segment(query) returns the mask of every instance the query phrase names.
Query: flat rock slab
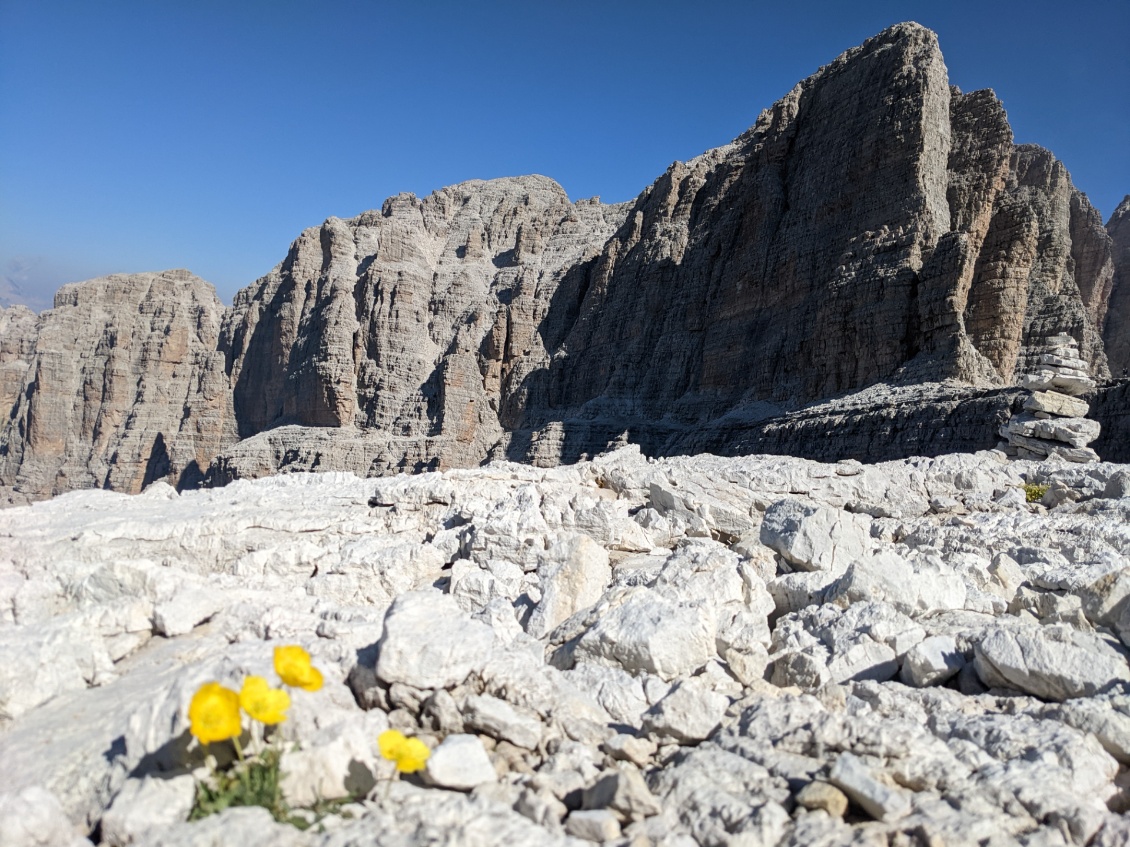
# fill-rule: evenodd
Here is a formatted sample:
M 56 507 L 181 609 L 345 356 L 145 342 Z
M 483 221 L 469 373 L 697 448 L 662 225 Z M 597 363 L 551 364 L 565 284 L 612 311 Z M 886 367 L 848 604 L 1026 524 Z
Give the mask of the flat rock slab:
M 1060 701 L 1094 695 L 1130 680 L 1130 668 L 1126 659 L 1098 636 L 1063 626 L 1033 627 L 1016 630 L 995 629 L 976 644 L 975 668 L 982 681 L 991 688 L 1010 688 L 1048 700 Z

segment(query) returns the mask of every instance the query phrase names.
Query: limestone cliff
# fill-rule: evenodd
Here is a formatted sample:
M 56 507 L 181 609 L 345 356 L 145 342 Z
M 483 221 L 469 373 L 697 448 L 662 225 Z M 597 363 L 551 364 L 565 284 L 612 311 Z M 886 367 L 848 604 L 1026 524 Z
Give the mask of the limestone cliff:
M 382 209 L 348 221 L 334 218 L 301 234 L 284 263 L 240 294 L 225 323 L 223 337 L 240 436 L 247 437 L 284 424 L 363 429 L 384 446 L 376 450 L 374 472 L 439 463 L 446 465 L 477 465 L 525 401 L 504 390 L 517 363 L 546 364 L 554 340 L 542 330 L 551 308 L 568 311 L 568 304 L 554 305 L 554 297 L 576 286 L 599 249 L 622 223 L 627 208 L 590 201 L 570 202 L 562 188 L 548 178 L 535 176 L 464 183 L 438 191 L 421 201 L 409 193 L 387 200 Z
M 232 441 L 229 393 L 217 344 L 224 308 L 210 285 L 184 270 L 159 273 L 117 275 L 63 287 L 55 296 L 54 307 L 41 315 L 29 362 L 0 443 L 0 479 L 19 496 L 39 497 L 76 488 L 101 487 L 134 493 L 156 478 L 188 481 L 198 478 L 221 446 Z
M 187 480 L 209 460 L 214 481 L 287 469 L 341 468 L 369 474 L 473 464 L 499 457 L 556 465 L 631 439 L 655 451 L 738 449 L 720 438 L 733 433 L 744 451 L 797 449 L 798 439 L 825 438 L 820 457 L 895 455 L 980 446 L 1009 402 L 1005 393 L 980 401 L 959 386 L 993 390 L 1014 384 L 1059 332 L 1074 337 L 1093 377 L 1109 376 L 1102 332 L 1110 344 L 1123 320 L 1109 234 L 1053 154 L 1035 146 L 1015 146 L 1003 106 L 990 90 L 964 94 L 951 86 L 935 35 L 917 24 L 899 24 L 854 48 L 800 83 L 734 142 L 672 167 L 630 204 L 570 201 L 561 186 L 540 176 L 461 183 L 421 199 L 403 193 L 375 211 L 305 230 L 280 265 L 243 291 L 225 313 L 203 283 L 182 278 L 162 303 L 181 304 L 174 315 L 145 316 L 157 306 L 137 285 L 99 281 L 71 288 L 39 322 L 38 339 L 14 394 L 0 481 L 38 495 L 92 483 L 130 490 L 157 476 Z M 879 425 L 907 407 L 905 396 L 889 409 L 889 390 L 935 385 L 909 425 Z
M 1112 375 L 1126 377 L 1130 368 L 1130 195 L 1127 195 L 1112 215 L 1106 226 L 1106 230 L 1112 240 L 1112 255 L 1114 272 L 1104 337 Z
M 21 304 L 7 308 L 0 308 L 0 412 L 6 412 L 13 407 L 23 388 L 38 330 L 37 316 Z

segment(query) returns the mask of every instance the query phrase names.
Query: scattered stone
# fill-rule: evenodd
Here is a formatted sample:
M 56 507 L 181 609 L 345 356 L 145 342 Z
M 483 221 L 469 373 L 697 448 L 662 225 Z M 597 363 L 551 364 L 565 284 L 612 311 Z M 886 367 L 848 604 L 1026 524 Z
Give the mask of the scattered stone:
M 876 779 L 869 768 L 857 757 L 850 753 L 841 753 L 829 772 L 828 779 L 832 784 L 842 790 L 848 798 L 877 820 L 884 821 L 892 821 L 906 816 L 911 810 L 911 803 L 902 791 L 885 784 Z
M 543 595 L 532 611 L 526 630 L 532 637 L 543 637 L 574 613 L 593 605 L 600 599 L 611 578 L 608 552 L 584 535 L 579 535 L 551 547 L 546 553 L 546 562 L 537 570 Z
M 90 847 L 91 843 L 80 833 L 79 828 L 72 824 L 62 806 L 53 794 L 40 786 L 31 786 L 14 793 L 0 793 L 0 843 L 8 847 Z
M 1105 499 L 1117 499 L 1130 497 L 1130 471 L 1126 470 L 1120 470 L 1111 476 L 1107 482 L 1102 494 Z
M 693 677 L 675 685 L 668 694 L 644 714 L 643 721 L 649 732 L 660 739 L 669 738 L 682 743 L 694 743 L 708 738 L 718 726 L 729 704 L 728 698 L 710 689 Z
M 920 688 L 943 683 L 958 673 L 966 663 L 965 656 L 959 651 L 955 637 L 939 635 L 926 638 L 908 650 L 903 659 L 899 678 L 908 685 Z
M 603 610 L 595 624 L 580 638 L 575 651 L 577 661 L 593 660 L 613 663 L 634 674 L 645 672 L 670 680 L 690 673 L 702 667 L 715 653 L 715 621 L 699 606 L 672 601 L 648 589 L 641 587 L 632 589 L 610 608 Z
M 849 802 L 847 797 L 839 788 L 826 782 L 818 781 L 813 781 L 804 786 L 796 796 L 796 801 L 800 806 L 812 810 L 823 810 L 833 817 L 842 818 L 847 810 Z
M 585 809 L 610 809 L 617 813 L 622 822 L 641 819 L 659 814 L 662 810 L 661 805 L 649 789 L 641 774 L 631 767 L 624 767 L 604 774 L 593 786 L 584 790 L 581 806 Z
M 619 820 L 612 812 L 606 809 L 594 809 L 573 811 L 567 819 L 565 825 L 566 832 L 574 837 L 598 843 L 602 843 L 614 840 L 621 836 L 621 828 Z
M 1095 695 L 1123 682 L 1130 682 L 1130 668 L 1125 657 L 1117 652 L 1096 635 L 1079 631 L 1069 626 L 1056 625 L 1041 627 L 1027 627 L 1015 630 L 997 629 L 990 632 L 976 644 L 975 668 L 983 683 L 990 688 L 1010 688 L 1048 700 L 1059 701 Z
M 448 789 L 468 791 L 484 784 L 497 781 L 497 773 L 480 739 L 476 735 L 462 734 L 448 735 L 432 752 L 426 763 L 425 777 L 431 784 Z
M 537 748 L 542 736 L 542 725 L 536 714 L 512 705 L 501 699 L 485 694 L 467 698 L 463 706 L 462 715 L 465 727 L 477 730 L 497 739 L 503 739 L 525 749 L 532 750 Z
M 22 793 L 39 786 L 55 799 L 51 818 L 74 828 L 48 832 L 54 845 L 100 826 L 104 842 L 163 844 L 365 844 L 374 837 L 411 844 L 423 832 L 464 843 L 567 844 L 588 816 L 601 825 L 584 831 L 621 843 L 844 843 L 908 829 L 920 840 L 969 845 L 1022 834 L 1030 843 L 1101 843 L 1130 801 L 1124 771 L 1130 760 L 1130 667 L 1116 638 L 1130 635 L 1126 559 L 1130 500 L 1099 498 L 1118 466 L 1007 463 L 986 452 L 855 466 L 767 456 L 646 459 L 631 450 L 572 466 L 533 468 L 507 463 L 373 481 L 335 474 L 291 475 L 171 496 L 78 492 L 36 506 L 0 511 L 0 697 L 7 705 L 0 737 L 0 807 L 39 820 Z M 273 678 L 272 650 L 279 643 L 302 643 L 325 676 L 320 692 L 293 691 L 288 719 L 274 733 L 285 749 L 283 793 L 308 821 L 318 799 L 363 797 L 304 833 L 248 809 L 186 823 L 181 800 L 138 800 L 174 774 L 202 767 L 187 731 L 186 707 L 198 685 L 211 679 L 236 688 L 247 673 Z M 889 504 L 871 523 L 867 549 L 842 571 L 804 571 L 757 540 L 760 511 L 790 496 L 846 516 L 845 504 Z M 536 639 L 518 621 L 547 596 L 543 568 L 583 534 L 616 564 L 600 596 Z M 401 727 L 434 748 L 424 772 L 393 782 L 375 741 L 388 726 Z M 205 625 L 172 626 L 167 637 L 148 638 L 156 606 L 190 588 L 222 598 Z M 656 475 L 681 499 L 662 517 L 664 548 L 640 553 L 617 522 L 628 521 L 659 538 L 659 523 L 641 523 Z M 1014 502 L 1029 480 L 1077 493 L 1053 511 Z M 485 574 L 484 604 L 470 615 L 451 595 L 475 573 Z M 952 498 L 966 513 L 930 509 L 930 498 Z M 732 545 L 723 526 L 738 527 L 749 524 Z M 890 823 L 861 822 L 856 815 L 887 816 Z
M 118 793 L 101 821 L 101 834 L 103 843 L 117 847 L 127 847 L 139 841 L 151 831 L 159 831 L 172 824 L 187 820 L 196 796 L 195 779 L 189 774 L 165 778 L 151 777 L 127 780 Z

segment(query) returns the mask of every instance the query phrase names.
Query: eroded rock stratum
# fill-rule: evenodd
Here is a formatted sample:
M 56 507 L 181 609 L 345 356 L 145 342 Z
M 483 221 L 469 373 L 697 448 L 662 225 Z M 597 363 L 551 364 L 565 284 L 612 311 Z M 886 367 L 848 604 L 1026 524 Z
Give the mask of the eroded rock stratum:
M 899 24 L 844 54 L 797 85 L 733 142 L 671 167 L 630 203 L 570 202 L 560 185 L 538 176 L 461 183 L 421 199 L 402 194 L 351 220 L 331 219 L 302 233 L 283 262 L 222 307 L 207 284 L 182 271 L 108 278 L 62 289 L 53 308 L 33 320 L 23 312 L 0 319 L 0 398 L 8 412 L 0 440 L 0 481 L 17 501 L 93 485 L 131 492 L 159 477 L 178 484 L 264 475 L 280 469 L 342 469 L 364 474 L 476 465 L 492 457 L 555 465 L 631 440 L 650 452 L 770 450 L 778 443 L 870 458 L 989 447 L 1009 401 L 953 392 L 1007 387 L 1036 364 L 1053 336 L 1072 336 L 1092 377 L 1100 381 L 1127 367 L 1126 293 L 1121 211 L 1108 230 L 1051 152 L 1014 143 L 1003 106 L 990 90 L 964 94 L 950 85 L 935 34 L 915 24 Z M 903 440 L 867 436 L 876 453 L 860 454 L 854 436 L 837 442 L 835 419 L 854 416 L 852 395 L 868 388 L 879 431 L 890 433 L 883 416 L 907 407 L 895 388 L 923 385 L 925 404 Z M 804 408 L 847 395 L 844 404 L 813 417 Z

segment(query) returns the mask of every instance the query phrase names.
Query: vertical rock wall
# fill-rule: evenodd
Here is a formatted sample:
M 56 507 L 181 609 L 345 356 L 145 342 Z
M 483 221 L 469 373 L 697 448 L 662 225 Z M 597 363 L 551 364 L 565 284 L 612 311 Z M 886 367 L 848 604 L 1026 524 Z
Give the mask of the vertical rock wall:
M 54 308 L 41 315 L 32 354 L 0 444 L 0 481 L 32 498 L 78 488 L 103 487 L 134 493 L 154 479 L 188 480 L 201 476 L 214 455 L 230 440 L 230 398 L 217 345 L 224 308 L 210 285 L 183 270 L 160 273 L 115 276 L 64 286 L 56 295 Z
M 1116 377 L 1130 376 L 1130 195 L 1126 195 L 1105 226 L 1111 241 L 1111 248 L 1114 271 L 1103 338 L 1106 348 L 1112 374 Z

